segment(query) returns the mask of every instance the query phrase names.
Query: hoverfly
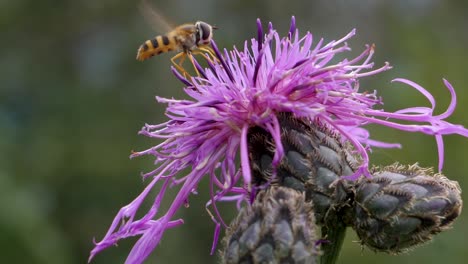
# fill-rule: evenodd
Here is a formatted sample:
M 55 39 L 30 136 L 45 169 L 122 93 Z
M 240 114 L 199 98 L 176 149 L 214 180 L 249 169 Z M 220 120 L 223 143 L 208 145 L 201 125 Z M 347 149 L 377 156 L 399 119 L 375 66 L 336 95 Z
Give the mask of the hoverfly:
M 176 51 L 180 52 L 173 57 L 172 56 L 171 61 L 180 72 L 186 73 L 182 65 L 187 55 L 193 64 L 193 55 L 207 53 L 215 59 L 215 56 L 212 50 L 208 45 L 213 37 L 213 31 L 216 27 L 202 21 L 198 21 L 194 23 L 190 23 L 184 24 L 174 27 L 169 26 L 164 18 L 159 14 L 144 1 L 143 0 L 140 6 L 143 13 L 149 16 L 159 24 L 168 29 L 167 33 L 155 37 L 144 42 L 138 49 L 136 59 L 142 61 L 160 54 L 172 51 Z M 178 63 L 175 60 L 181 59 Z M 197 67 L 194 67 L 197 72 L 198 75 Z

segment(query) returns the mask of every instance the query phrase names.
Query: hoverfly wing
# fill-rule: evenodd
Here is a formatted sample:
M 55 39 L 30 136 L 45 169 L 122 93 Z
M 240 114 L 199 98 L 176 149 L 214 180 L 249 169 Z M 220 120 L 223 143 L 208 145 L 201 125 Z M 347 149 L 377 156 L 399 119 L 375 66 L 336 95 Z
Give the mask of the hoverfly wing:
M 167 19 L 155 8 L 147 1 L 149 0 L 141 0 L 139 6 L 138 4 L 139 9 L 147 23 L 151 25 L 151 26 L 157 33 L 162 34 L 166 33 L 172 30 L 175 26 L 176 25 L 172 23 Z

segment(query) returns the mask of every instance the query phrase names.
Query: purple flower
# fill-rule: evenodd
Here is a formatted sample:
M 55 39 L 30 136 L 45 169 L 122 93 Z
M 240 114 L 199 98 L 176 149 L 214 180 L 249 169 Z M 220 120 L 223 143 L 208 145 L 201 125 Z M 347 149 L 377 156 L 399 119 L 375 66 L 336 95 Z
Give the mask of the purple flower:
M 141 235 L 127 258 L 126 263 L 142 263 L 160 241 L 165 230 L 183 224 L 183 219 L 174 219 L 175 214 L 181 206 L 188 204 L 189 195 L 197 190 L 198 183 L 206 176 L 210 182 L 211 199 L 207 204 L 211 209 L 216 226 L 212 252 L 217 242 L 221 225 L 226 226 L 215 204 L 220 201 L 235 201 L 238 205 L 243 201 L 251 201 L 254 190 L 251 185 L 251 177 L 247 139 L 249 127 L 260 126 L 271 134 L 276 146 L 273 167 L 279 163 L 284 153 L 280 139 L 280 129 L 277 114 L 281 112 L 289 112 L 299 117 L 322 120 L 342 135 L 343 140 L 352 144 L 362 163 L 354 175 L 342 175 L 354 180 L 363 175 L 370 178 L 368 150 L 372 147 L 392 148 L 401 146 L 371 139 L 365 124 L 378 124 L 400 130 L 434 135 L 438 146 L 440 171 L 443 164 L 443 145 L 442 136 L 448 134 L 458 134 L 468 137 L 468 129 L 443 120 L 454 112 L 457 97 L 449 81 L 443 80 L 452 97 L 450 107 L 442 114 L 434 116 L 435 100 L 431 94 L 416 83 L 403 79 L 395 79 L 417 90 L 429 100 L 431 107 L 412 107 L 393 112 L 387 112 L 381 108 L 382 102 L 375 92 L 362 92 L 359 88 L 359 79 L 382 72 L 391 68 L 388 63 L 372 71 L 373 64 L 371 60 L 374 50 L 374 46 L 369 46 L 356 58 L 342 60 L 335 64 L 330 63 L 337 54 L 350 50 L 346 43 L 355 33 L 355 29 L 341 39 L 324 44 L 323 38 L 313 45 L 313 38 L 311 33 L 300 36 L 293 17 L 289 34 L 281 38 L 270 23 L 267 34 L 263 34 L 262 25 L 258 19 L 258 38 L 245 42 L 244 48 L 220 51 L 213 41 L 212 46 L 218 60 L 207 61 L 209 67 L 204 69 L 194 62 L 201 76 L 187 79 L 173 69 L 174 73 L 186 86 L 184 90 L 191 99 L 183 100 L 156 97 L 159 102 L 168 104 L 166 114 L 170 120 L 161 124 L 144 126 L 140 134 L 165 141 L 145 151 L 133 153 L 131 157 L 150 155 L 155 157 L 156 169 L 143 175 L 145 179 L 150 177 L 151 182 L 135 200 L 120 210 L 103 240 L 97 243 L 91 253 L 90 260 L 100 251 L 127 237 Z M 144 199 L 157 182 L 162 184 L 161 189 L 149 211 L 140 220 L 134 217 Z M 179 186 L 179 192 L 166 213 L 159 212 L 159 206 L 169 186 Z M 189 169 L 189 173 L 181 175 L 183 169 Z M 240 167 L 236 162 L 236 157 L 240 157 Z

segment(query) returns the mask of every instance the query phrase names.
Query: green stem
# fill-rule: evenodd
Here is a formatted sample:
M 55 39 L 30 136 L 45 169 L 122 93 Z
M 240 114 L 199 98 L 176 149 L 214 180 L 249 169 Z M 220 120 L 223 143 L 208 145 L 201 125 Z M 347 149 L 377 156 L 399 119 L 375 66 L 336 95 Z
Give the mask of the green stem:
M 335 264 L 339 256 L 340 251 L 346 234 L 346 225 L 336 222 L 332 224 L 334 225 L 330 225 L 322 227 L 322 237 L 328 241 L 324 242 L 321 246 L 323 253 L 320 259 L 321 259 L 320 264 Z

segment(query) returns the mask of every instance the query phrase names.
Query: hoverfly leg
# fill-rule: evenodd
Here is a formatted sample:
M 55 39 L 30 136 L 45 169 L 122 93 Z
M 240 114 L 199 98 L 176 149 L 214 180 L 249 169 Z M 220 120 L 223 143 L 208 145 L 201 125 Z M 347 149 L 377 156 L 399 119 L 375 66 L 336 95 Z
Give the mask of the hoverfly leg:
M 209 57 L 204 56 L 205 58 L 206 59 L 213 63 L 215 62 L 213 61 L 218 61 L 218 60 L 213 50 L 210 46 L 199 46 L 198 49 L 199 53 L 203 55 L 205 55 L 200 52 L 204 52 L 210 55 L 212 59 L 209 59 Z
M 193 52 L 189 52 L 191 53 L 187 53 L 187 57 L 188 56 L 190 61 L 191 61 L 193 67 L 198 77 L 202 77 L 201 76 L 195 64 L 193 55 L 197 54 Z
M 173 57 L 171 59 L 172 64 L 176 67 L 178 71 L 182 73 L 184 76 L 185 77 L 190 76 L 187 72 L 182 66 L 182 65 L 185 60 L 187 56 L 187 53 L 185 52 L 181 52 L 179 53 Z M 175 61 L 179 59 L 180 59 L 179 62 L 177 62 Z

